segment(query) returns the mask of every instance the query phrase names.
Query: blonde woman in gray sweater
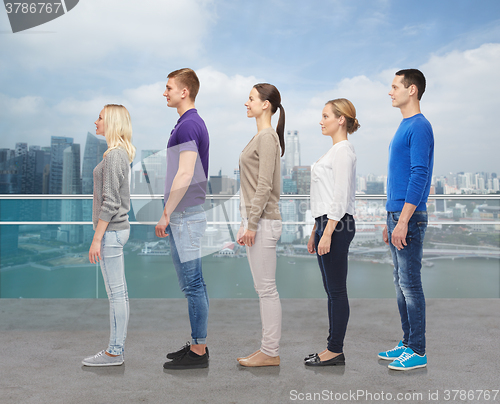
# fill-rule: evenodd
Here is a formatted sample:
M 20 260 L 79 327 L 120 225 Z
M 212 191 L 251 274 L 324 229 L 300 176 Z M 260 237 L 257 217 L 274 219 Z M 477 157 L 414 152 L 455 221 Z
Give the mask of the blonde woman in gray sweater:
M 127 288 L 124 269 L 123 247 L 129 238 L 130 226 L 128 219 L 128 212 L 130 208 L 130 193 L 129 182 L 130 164 L 135 156 L 135 147 L 131 144 L 132 136 L 132 129 L 130 116 L 126 108 L 120 105 L 106 105 L 101 112 L 96 122 L 96 135 L 100 135 L 105 137 L 108 147 L 101 162 L 95 168 L 93 174 L 94 183 L 93 204 L 93 224 L 95 232 L 89 252 L 89 259 L 92 264 L 100 262 L 101 269 L 110 305 L 110 338 L 108 348 L 82 361 L 84 366 L 116 366 L 124 363 L 123 355 L 129 317 L 129 306 Z
M 250 367 L 265 366 L 276 366 L 280 364 L 279 351 L 279 344 L 281 336 L 281 306 L 275 280 L 276 266 L 276 245 L 281 235 L 282 228 L 281 217 L 279 210 L 280 184 L 280 157 L 285 153 L 284 134 L 285 115 L 279 91 L 271 84 L 264 83 L 253 86 L 246 104 L 248 117 L 255 118 L 258 132 L 240 154 L 240 207 L 242 222 L 237 237 L 238 244 L 245 245 L 256 291 L 259 297 L 262 326 L 262 339 L 260 349 L 246 357 L 237 359 L 241 365 Z M 276 131 L 271 126 L 271 116 L 280 109 L 279 119 Z

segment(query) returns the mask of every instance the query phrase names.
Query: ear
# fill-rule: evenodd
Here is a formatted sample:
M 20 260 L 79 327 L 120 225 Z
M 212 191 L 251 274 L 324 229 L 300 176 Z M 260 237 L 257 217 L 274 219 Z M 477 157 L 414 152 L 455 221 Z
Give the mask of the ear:
M 339 125 L 344 125 L 346 121 L 345 116 L 341 115 L 343 116 L 341 116 L 337 119 L 339 119 L 338 123 L 339 121 Z
M 271 104 L 270 104 L 269 100 L 266 100 L 265 102 L 264 100 L 263 107 L 262 106 L 263 110 L 265 110 L 269 108 Z
M 183 99 L 188 97 L 189 95 L 189 90 L 187 88 L 183 88 L 182 92 L 181 93 L 181 98 L 183 98 Z
M 417 85 L 412 84 L 411 86 L 410 84 L 409 91 L 409 95 L 412 96 L 417 95 L 418 91 L 417 87 L 415 86 Z

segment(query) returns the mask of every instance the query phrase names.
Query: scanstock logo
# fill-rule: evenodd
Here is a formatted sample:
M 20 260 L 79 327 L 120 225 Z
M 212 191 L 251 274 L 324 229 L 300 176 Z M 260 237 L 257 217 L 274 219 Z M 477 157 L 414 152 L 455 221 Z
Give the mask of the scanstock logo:
M 26 30 L 43 24 L 60 17 L 74 8 L 78 4 L 79 0 L 30 1 L 24 1 L 18 2 L 10 0 L 4 0 L 5 6 L 13 33 Z

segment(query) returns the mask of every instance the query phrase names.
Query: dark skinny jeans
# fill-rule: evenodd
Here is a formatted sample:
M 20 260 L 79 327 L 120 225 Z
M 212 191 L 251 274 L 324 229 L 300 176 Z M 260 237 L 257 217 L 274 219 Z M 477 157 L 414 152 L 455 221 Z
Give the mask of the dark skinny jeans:
M 354 237 L 355 233 L 355 222 L 352 215 L 346 214 L 338 223 L 332 235 L 331 240 L 330 253 L 320 256 L 317 253 L 317 257 L 323 280 L 324 287 L 328 297 L 329 335 L 327 340 L 328 344 L 327 347 L 329 351 L 336 353 L 343 353 L 343 344 L 349 317 L 349 305 L 347 292 L 348 253 L 350 244 Z M 328 221 L 327 215 L 316 218 L 315 245 L 317 251 L 318 245 Z

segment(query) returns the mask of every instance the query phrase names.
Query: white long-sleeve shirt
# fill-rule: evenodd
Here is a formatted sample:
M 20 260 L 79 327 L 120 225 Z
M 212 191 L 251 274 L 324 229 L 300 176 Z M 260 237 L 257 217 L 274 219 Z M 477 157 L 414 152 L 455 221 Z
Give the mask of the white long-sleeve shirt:
M 355 215 L 355 207 L 356 171 L 356 156 L 354 148 L 348 140 L 344 140 L 335 144 L 312 166 L 310 195 L 311 203 L 311 211 L 314 218 L 322 216 L 326 214 L 329 219 L 340 221 L 345 214 Z

